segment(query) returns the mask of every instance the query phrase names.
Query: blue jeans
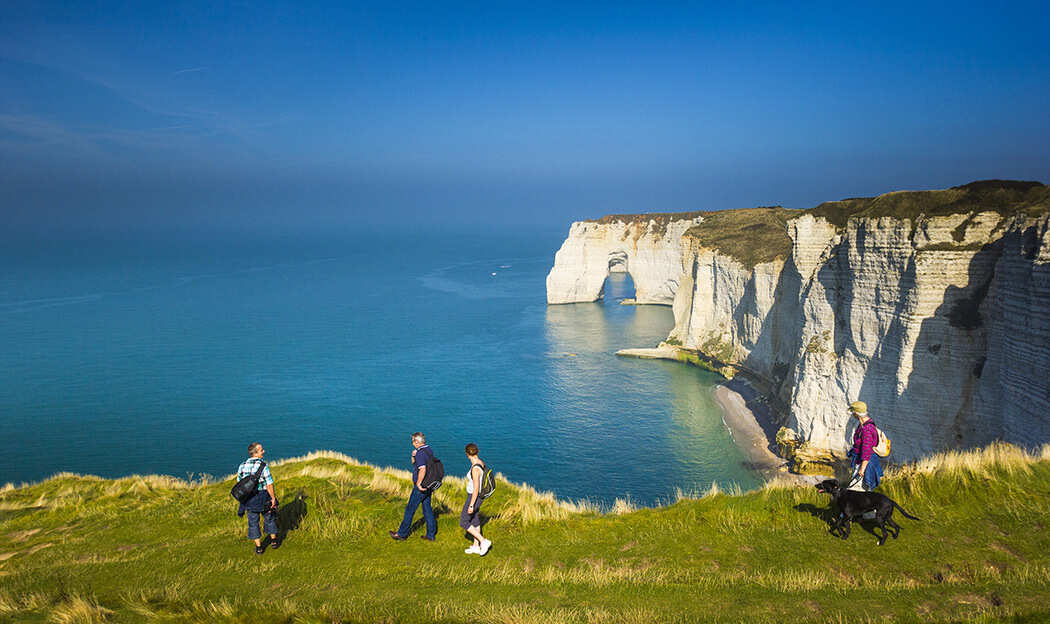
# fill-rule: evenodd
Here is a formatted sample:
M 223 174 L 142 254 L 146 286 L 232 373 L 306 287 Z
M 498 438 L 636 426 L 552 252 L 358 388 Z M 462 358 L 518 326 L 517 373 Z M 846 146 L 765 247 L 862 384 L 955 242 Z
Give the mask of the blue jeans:
M 413 486 L 405 511 L 404 518 L 397 532 L 402 538 L 407 538 L 409 534 L 416 509 L 422 504 L 422 511 L 426 524 L 426 535 L 429 539 L 435 537 L 437 528 L 436 521 L 431 504 L 431 491 L 421 492 L 417 487 Z
M 865 491 L 873 491 L 879 485 L 884 473 L 877 454 L 872 453 L 865 473 L 862 477 L 862 486 Z M 858 457 L 853 457 L 852 464 L 855 470 L 859 468 L 861 462 Z M 852 450 L 850 454 L 852 458 Z
M 248 528 L 248 535 L 250 540 L 259 539 L 262 537 L 259 526 L 259 517 L 262 516 L 263 522 L 263 527 L 267 534 L 272 535 L 277 535 L 276 518 L 276 513 L 268 511 L 264 512 L 251 511 L 253 510 L 247 510 Z

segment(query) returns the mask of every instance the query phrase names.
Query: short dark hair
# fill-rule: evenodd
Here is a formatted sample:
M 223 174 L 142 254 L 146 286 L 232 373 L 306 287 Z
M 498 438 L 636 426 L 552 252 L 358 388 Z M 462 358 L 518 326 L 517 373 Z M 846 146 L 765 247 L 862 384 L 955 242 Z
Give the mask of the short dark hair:
M 248 450 L 249 455 L 253 455 L 256 451 L 262 447 L 261 443 L 255 442 L 254 442 L 249 445 Z
M 478 447 L 473 443 L 468 443 L 465 448 L 466 453 L 470 456 L 477 456 L 479 451 Z

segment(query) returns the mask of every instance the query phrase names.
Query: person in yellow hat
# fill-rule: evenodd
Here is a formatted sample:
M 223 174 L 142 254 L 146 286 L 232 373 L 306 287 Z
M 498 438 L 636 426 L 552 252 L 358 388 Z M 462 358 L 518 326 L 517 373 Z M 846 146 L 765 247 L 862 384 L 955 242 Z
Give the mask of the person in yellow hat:
M 848 413 L 859 422 L 853 433 L 853 446 L 848 454 L 854 469 L 853 477 L 850 482 L 848 489 L 867 491 L 873 490 L 878 486 L 883 474 L 878 456 L 873 450 L 878 442 L 878 433 L 875 424 L 868 415 L 868 409 L 866 403 L 862 401 L 855 401 L 849 405 Z

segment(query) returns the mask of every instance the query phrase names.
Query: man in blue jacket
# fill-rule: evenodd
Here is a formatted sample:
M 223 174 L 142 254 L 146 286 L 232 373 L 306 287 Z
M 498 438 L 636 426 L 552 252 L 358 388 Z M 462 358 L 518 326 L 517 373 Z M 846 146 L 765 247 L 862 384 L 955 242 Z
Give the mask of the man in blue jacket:
M 426 472 L 426 459 L 434 456 L 430 448 L 426 443 L 423 433 L 417 432 L 412 435 L 412 444 L 414 448 L 412 455 L 412 462 L 414 466 L 413 481 L 413 488 L 406 506 L 404 518 L 398 530 L 389 532 L 390 538 L 400 541 L 407 539 L 409 534 L 416 509 L 422 504 L 423 514 L 426 524 L 426 533 L 422 538 L 431 541 L 435 541 L 437 526 L 431 503 L 431 491 L 423 487 L 422 483 Z
M 273 479 L 268 467 L 262 459 L 265 451 L 261 444 L 256 442 L 249 445 L 248 450 L 250 457 L 239 466 L 237 476 L 238 481 L 256 472 L 262 465 L 262 470 L 255 495 L 246 503 L 241 504 L 238 510 L 238 516 L 243 517 L 247 511 L 248 523 L 248 538 L 254 540 L 256 546 L 255 553 L 259 556 L 266 551 L 261 542 L 262 535 L 259 525 L 260 514 L 263 520 L 263 527 L 270 536 L 270 544 L 273 549 L 279 548 L 280 544 L 277 538 L 276 516 L 277 506 L 277 500 L 274 493 Z

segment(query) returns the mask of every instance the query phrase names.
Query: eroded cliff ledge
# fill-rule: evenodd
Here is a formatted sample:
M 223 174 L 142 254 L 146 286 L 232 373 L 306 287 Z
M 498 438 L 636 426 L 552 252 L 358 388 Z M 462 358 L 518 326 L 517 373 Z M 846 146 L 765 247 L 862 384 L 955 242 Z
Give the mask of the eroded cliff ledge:
M 844 408 L 855 399 L 866 400 L 876 421 L 893 437 L 893 460 L 902 461 L 944 449 L 977 446 L 999 439 L 1031 446 L 1050 440 L 1050 199 L 1050 187 L 1037 183 L 993 180 L 940 191 L 904 192 L 826 203 L 810 210 L 756 209 L 687 214 L 681 220 L 663 215 L 669 224 L 699 221 L 675 239 L 670 225 L 661 237 L 642 237 L 648 257 L 665 257 L 659 248 L 679 253 L 680 263 L 650 263 L 646 283 L 667 284 L 661 295 L 673 292 L 675 326 L 667 340 L 730 375 L 742 371 L 759 386 L 798 442 L 800 459 L 819 463 L 844 454 L 852 427 Z M 590 258 L 589 240 L 629 239 L 646 220 L 639 216 L 631 222 L 621 221 L 575 223 L 548 280 L 548 301 L 552 277 L 559 271 L 558 283 L 601 271 L 597 260 L 576 269 L 570 258 Z M 638 286 L 634 263 L 626 266 Z M 601 281 L 609 270 L 606 253 Z

